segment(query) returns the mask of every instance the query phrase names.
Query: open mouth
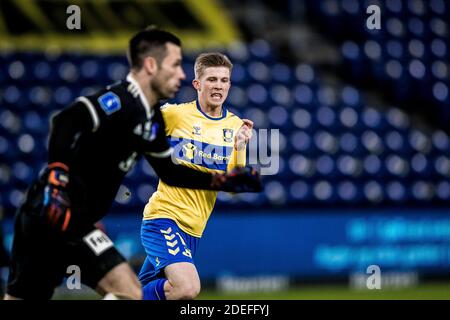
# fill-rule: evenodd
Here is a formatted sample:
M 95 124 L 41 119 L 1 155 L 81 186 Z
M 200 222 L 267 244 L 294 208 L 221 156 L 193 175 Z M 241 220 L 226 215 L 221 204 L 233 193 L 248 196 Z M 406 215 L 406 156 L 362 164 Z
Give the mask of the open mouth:
M 213 93 L 211 96 L 212 98 L 217 99 L 221 99 L 222 98 L 222 94 L 218 93 Z

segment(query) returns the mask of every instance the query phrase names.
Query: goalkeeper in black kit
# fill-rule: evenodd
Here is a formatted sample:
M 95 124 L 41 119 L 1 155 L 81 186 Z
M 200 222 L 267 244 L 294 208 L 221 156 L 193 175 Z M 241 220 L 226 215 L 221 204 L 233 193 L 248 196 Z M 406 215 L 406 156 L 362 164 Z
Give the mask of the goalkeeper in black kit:
M 101 231 L 93 225 L 108 213 L 122 181 L 135 162 L 143 155 L 161 179 L 167 184 L 181 187 L 236 192 L 257 192 L 261 190 L 260 175 L 251 167 L 241 167 L 228 174 L 205 173 L 176 164 L 171 157 L 172 150 L 166 138 L 164 120 L 157 104 L 159 100 L 174 97 L 185 77 L 182 67 L 182 54 L 180 40 L 172 34 L 158 29 L 147 29 L 136 34 L 129 42 L 128 57 L 131 68 L 126 80 L 106 88 L 90 96 L 80 97 L 69 107 L 62 111 L 53 118 L 50 136 L 48 165 L 28 189 L 25 202 L 19 209 L 16 217 L 10 271 L 5 299 L 50 299 L 65 275 L 68 265 L 80 266 L 82 282 L 108 298 L 142 299 L 141 286 L 134 272 L 114 246 L 113 242 Z

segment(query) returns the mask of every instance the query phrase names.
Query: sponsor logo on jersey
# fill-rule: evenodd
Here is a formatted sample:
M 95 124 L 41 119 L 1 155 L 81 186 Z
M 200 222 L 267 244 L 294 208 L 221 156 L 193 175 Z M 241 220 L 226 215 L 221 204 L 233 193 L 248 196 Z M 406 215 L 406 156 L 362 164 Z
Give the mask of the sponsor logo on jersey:
M 100 230 L 96 229 L 91 232 L 84 237 L 83 236 L 83 240 L 95 254 L 97 256 L 98 256 L 108 249 L 112 247 L 113 247 L 113 243 L 107 235 Z
M 193 131 L 191 132 L 195 135 L 201 135 L 201 127 L 197 126 L 193 126 Z
M 98 103 L 99 101 L 100 106 L 105 112 L 108 116 L 109 115 L 119 110 L 120 110 L 121 106 L 120 98 L 115 94 L 112 92 L 107 92 L 98 98 Z
M 231 155 L 233 147 L 217 145 L 207 143 L 195 140 L 173 137 L 169 137 L 169 141 L 173 150 L 174 148 L 173 154 L 176 158 L 187 161 L 193 164 L 199 165 L 210 169 L 219 170 L 226 170 L 228 164 L 231 159 Z
M 197 152 L 197 147 L 191 143 L 188 143 L 184 145 L 183 148 L 184 157 L 185 157 L 190 160 L 193 160 Z

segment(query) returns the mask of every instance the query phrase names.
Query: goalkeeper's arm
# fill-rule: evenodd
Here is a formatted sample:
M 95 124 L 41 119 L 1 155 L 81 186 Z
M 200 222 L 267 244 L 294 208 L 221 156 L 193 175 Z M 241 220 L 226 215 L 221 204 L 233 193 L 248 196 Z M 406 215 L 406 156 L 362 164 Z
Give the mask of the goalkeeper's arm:
M 207 173 L 192 169 L 185 166 L 174 163 L 170 156 L 163 158 L 159 158 L 146 155 L 146 159 L 154 169 L 156 173 L 161 179 L 161 180 L 169 185 L 173 186 L 196 189 L 236 192 L 258 192 L 262 190 L 259 174 L 253 169 L 249 167 L 239 167 L 228 173 Z
M 52 124 L 49 142 L 49 163 L 45 175 L 47 182 L 44 192 L 44 200 L 42 210 L 42 214 L 53 231 L 63 232 L 67 230 L 69 224 L 71 219 L 71 205 L 68 193 L 69 175 L 69 162 L 72 157 L 73 150 L 72 145 L 80 134 L 86 131 L 92 130 L 92 120 L 88 110 L 85 106 L 78 102 L 66 109 L 60 112 L 52 118 Z
M 51 123 L 51 129 L 49 143 L 49 163 L 53 163 L 58 162 L 67 165 L 72 157 L 73 149 L 72 147 L 74 142 L 81 133 L 91 131 L 93 126 L 92 119 L 87 108 L 79 101 L 68 108 L 63 110 L 53 117 Z

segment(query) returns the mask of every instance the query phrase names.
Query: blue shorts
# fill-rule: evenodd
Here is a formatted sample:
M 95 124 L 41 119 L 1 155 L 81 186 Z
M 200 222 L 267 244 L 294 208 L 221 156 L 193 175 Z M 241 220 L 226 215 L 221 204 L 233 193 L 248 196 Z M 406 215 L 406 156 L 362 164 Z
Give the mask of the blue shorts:
M 161 219 L 143 220 L 141 228 L 141 240 L 146 252 L 147 256 L 139 274 L 139 279 L 142 285 L 145 285 L 151 281 L 156 279 L 165 277 L 164 272 L 164 268 L 173 263 L 184 262 L 194 263 L 193 258 L 195 255 L 200 238 L 194 237 L 182 231 L 174 220 L 159 218 Z

